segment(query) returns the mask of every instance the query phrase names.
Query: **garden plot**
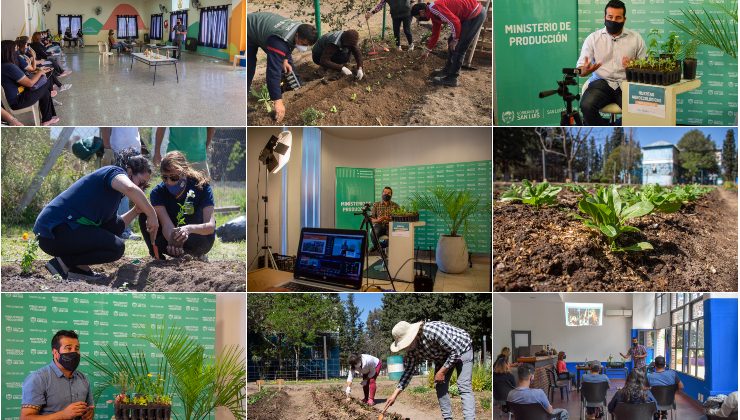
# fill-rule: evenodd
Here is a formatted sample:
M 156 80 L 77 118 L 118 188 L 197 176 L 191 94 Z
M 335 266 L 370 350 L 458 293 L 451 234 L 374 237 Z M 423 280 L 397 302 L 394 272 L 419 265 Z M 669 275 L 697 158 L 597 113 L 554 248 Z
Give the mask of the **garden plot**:
M 594 222 L 579 206 L 584 196 L 575 190 L 559 185 L 550 191 L 552 200 L 542 199 L 532 205 L 514 201 L 501 202 L 509 184 L 495 184 L 494 191 L 493 251 L 494 289 L 503 291 L 737 291 L 737 192 L 714 188 L 693 200 L 682 200 L 678 208 L 670 208 L 669 201 L 653 200 L 650 209 L 634 207 L 620 225 L 624 232 L 618 232 Z M 636 199 L 628 189 L 620 188 L 620 200 L 636 203 Z M 593 197 L 596 191 L 595 185 L 586 192 Z M 609 235 L 615 234 L 616 239 L 612 241 Z M 579 220 L 575 214 L 588 220 Z

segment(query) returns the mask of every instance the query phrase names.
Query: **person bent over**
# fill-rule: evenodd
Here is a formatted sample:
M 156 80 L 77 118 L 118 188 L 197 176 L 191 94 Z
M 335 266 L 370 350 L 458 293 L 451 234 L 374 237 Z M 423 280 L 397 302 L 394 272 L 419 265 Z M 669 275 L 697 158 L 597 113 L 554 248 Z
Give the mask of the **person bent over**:
M 318 40 L 312 49 L 312 58 L 314 63 L 325 69 L 340 71 L 346 76 L 352 75 L 352 71 L 346 66 L 350 60 L 350 55 L 354 56 L 356 64 L 356 79 L 360 80 L 364 77 L 362 57 L 361 53 L 358 47 L 359 37 L 359 33 L 355 30 L 349 30 L 345 31 L 338 31 L 327 33 Z

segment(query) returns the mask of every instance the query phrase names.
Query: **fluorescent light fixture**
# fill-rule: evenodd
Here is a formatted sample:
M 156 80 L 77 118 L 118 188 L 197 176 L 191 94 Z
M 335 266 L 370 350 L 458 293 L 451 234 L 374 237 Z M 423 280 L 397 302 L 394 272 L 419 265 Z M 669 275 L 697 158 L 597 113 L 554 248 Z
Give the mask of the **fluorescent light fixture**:
M 602 326 L 603 304 L 601 303 L 577 303 L 565 302 L 565 316 L 566 326 Z

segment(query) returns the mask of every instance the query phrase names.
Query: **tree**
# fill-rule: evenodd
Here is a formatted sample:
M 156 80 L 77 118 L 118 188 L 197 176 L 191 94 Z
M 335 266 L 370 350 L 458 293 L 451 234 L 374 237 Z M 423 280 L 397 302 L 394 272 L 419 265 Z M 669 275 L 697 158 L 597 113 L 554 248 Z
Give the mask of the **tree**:
M 609 179 L 610 178 L 612 183 L 625 182 L 627 175 L 637 167 L 641 161 L 641 151 L 637 146 L 630 144 L 626 144 L 617 147 L 611 151 L 604 165 L 603 176 Z
M 596 145 L 594 137 L 591 137 L 589 141 L 590 158 L 589 159 L 590 165 L 589 172 L 587 176 L 588 182 L 591 182 L 592 177 L 601 172 L 602 168 L 602 158 L 599 147 Z
M 339 330 L 340 362 L 345 363 L 351 354 L 357 352 L 362 352 L 363 331 L 364 325 L 360 318 L 361 312 L 354 302 L 354 294 L 349 293 L 346 301 L 343 302 L 341 314 L 341 326 Z
M 728 129 L 723 143 L 722 154 L 722 164 L 724 181 L 735 182 L 737 178 L 738 165 L 737 156 L 737 149 L 735 143 L 734 132 L 732 129 Z
M 703 182 L 705 176 L 712 172 L 717 172 L 718 168 L 715 156 L 715 144 L 698 129 L 694 129 L 689 131 L 682 136 L 677 145 L 680 151 L 679 156 L 679 164 L 689 178 L 694 182 L 698 176 L 700 181 Z
M 494 129 L 493 140 L 493 165 L 501 170 L 503 181 L 508 182 L 511 178 L 511 171 L 516 167 L 520 167 L 526 165 L 528 154 L 538 149 L 537 138 L 532 128 L 505 127 Z
M 534 130 L 538 137 L 542 153 L 543 171 L 543 179 L 546 179 L 545 167 L 546 153 L 558 155 L 565 159 L 567 166 L 566 178 L 573 180 L 574 178 L 573 165 L 575 157 L 579 154 L 580 149 L 584 146 L 593 128 L 591 127 L 587 128 L 583 127 L 573 128 L 558 127 L 554 128 L 537 128 Z
M 381 328 L 381 320 L 383 312 L 381 308 L 371 310 L 366 319 L 366 330 L 364 337 L 363 352 L 374 356 L 384 360 L 390 355 L 389 343 L 386 336 Z

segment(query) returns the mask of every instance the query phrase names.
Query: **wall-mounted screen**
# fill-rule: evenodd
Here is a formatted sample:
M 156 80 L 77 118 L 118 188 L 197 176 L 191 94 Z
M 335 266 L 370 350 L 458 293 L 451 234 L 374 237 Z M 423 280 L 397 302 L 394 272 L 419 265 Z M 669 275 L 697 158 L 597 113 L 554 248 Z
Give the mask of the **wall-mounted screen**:
M 565 317 L 567 326 L 602 326 L 603 303 L 573 303 L 565 302 Z

